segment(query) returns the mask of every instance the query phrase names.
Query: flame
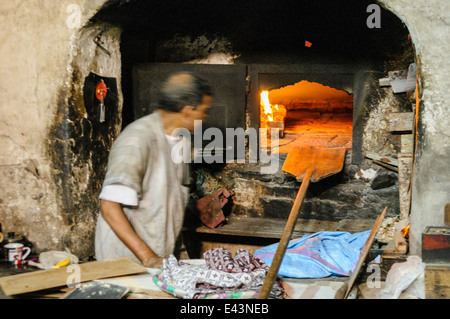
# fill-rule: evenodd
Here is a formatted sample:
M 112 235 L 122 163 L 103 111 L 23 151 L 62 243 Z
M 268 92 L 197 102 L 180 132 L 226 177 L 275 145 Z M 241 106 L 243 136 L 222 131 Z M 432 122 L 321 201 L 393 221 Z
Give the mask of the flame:
M 402 236 L 406 238 L 410 235 L 409 234 L 410 224 L 409 224 L 400 231 Z
M 283 122 L 286 115 L 286 108 L 282 105 L 272 105 L 269 100 L 269 91 L 262 91 L 261 96 L 261 127 L 266 128 L 267 126 L 267 122 Z

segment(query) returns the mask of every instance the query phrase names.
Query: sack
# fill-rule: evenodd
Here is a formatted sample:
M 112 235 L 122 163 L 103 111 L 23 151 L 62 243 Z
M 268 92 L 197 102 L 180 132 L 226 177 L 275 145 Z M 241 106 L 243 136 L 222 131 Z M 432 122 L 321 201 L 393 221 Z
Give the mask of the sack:
M 386 277 L 384 289 L 378 294 L 381 299 L 397 299 L 404 290 L 413 295 L 422 299 L 425 299 L 424 274 L 425 265 L 419 256 L 408 256 L 406 262 L 393 264 Z
M 28 262 L 30 265 L 35 266 L 41 269 L 50 269 L 54 266 L 58 264 L 60 262 L 68 258 L 70 259 L 70 264 L 78 264 L 79 260 L 77 259 L 79 258 L 74 255 L 63 251 L 46 251 L 48 252 L 44 252 L 40 253 L 39 258 L 39 262 L 35 262 L 29 261 Z

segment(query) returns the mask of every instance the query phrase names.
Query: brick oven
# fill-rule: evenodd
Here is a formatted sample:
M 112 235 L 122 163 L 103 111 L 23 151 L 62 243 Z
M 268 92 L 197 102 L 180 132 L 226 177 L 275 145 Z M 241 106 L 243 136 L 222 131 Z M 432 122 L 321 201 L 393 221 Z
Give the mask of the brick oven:
M 202 126 L 202 133 L 213 127 L 222 133 L 219 141 L 211 136 L 202 142 L 201 162 L 192 163 L 193 183 L 191 196 L 194 201 L 225 188 L 233 194 L 224 209 L 228 223 L 213 230 L 200 223 L 193 204 L 186 217 L 186 238 L 202 243 L 204 249 L 217 242 L 224 243 L 249 244 L 252 249 L 279 239 L 299 186 L 293 177 L 280 169 L 291 147 L 309 145 L 329 147 L 344 147 L 347 151 L 343 172 L 310 186 L 294 236 L 322 230 L 338 230 L 359 231 L 368 229 L 384 207 L 388 206 L 387 216 L 395 219 L 400 211 L 398 173 L 392 163 L 383 166 L 366 157 L 367 153 L 377 153 L 389 158 L 400 152 L 401 144 L 400 136 L 388 130 L 389 114 L 393 112 L 412 112 L 412 100 L 405 95 L 394 95 L 390 88 L 380 87 L 379 82 L 391 68 L 405 68 L 414 61 L 413 49 L 408 39 L 408 31 L 390 12 L 383 13 L 387 28 L 378 30 L 367 27 L 367 4 L 359 2 L 345 7 L 325 1 L 310 6 L 296 3 L 290 10 L 275 3 L 269 3 L 259 9 L 249 3 L 219 8 L 202 7 L 201 16 L 190 17 L 203 23 L 190 24 L 182 14 L 182 8 L 174 4 L 156 6 L 137 3 L 127 5 L 106 7 L 96 18 L 121 24 L 124 30 L 121 41 L 123 65 L 122 84 L 124 92 L 123 125 L 153 110 L 157 103 L 156 92 L 161 81 L 170 73 L 183 70 L 199 73 L 213 86 L 214 100 L 209 116 Z M 238 144 L 226 140 L 226 129 L 239 129 L 258 132 L 256 143 L 258 161 L 251 161 L 250 153 L 255 151 L 254 141 L 247 134 L 245 142 L 245 153 L 239 155 Z M 277 158 L 277 169 L 269 174 L 260 173 L 267 162 L 262 163 L 261 154 Z M 178 22 L 161 29 L 164 19 L 163 8 L 171 12 L 171 19 Z M 279 128 L 276 143 L 261 129 Z M 319 29 L 312 28 L 318 18 L 324 25 Z M 338 16 L 348 16 L 344 24 Z M 233 157 L 225 157 L 232 147 Z M 278 112 L 272 120 L 270 112 Z M 281 111 L 274 110 L 280 105 Z
M 450 2 L 417 0 L 313 0 L 222 1 L 202 0 L 97 0 L 61 2 L 57 7 L 52 1 L 31 1 L 24 6 L 18 1 L 3 1 L 0 6 L 2 14 L 2 110 L 0 174 L 4 186 L 0 190 L 0 224 L 5 236 L 3 244 L 16 238 L 32 248 L 30 258 L 46 250 L 71 252 L 84 262 L 95 258 L 94 240 L 99 210 L 99 196 L 111 147 L 123 128 L 154 108 L 156 90 L 162 77 L 174 71 L 188 70 L 200 73 L 213 87 L 215 103 L 208 119 L 198 130 L 200 143 L 194 146 L 197 161 L 192 162 L 190 202 L 185 218 L 184 245 L 190 257 L 197 258 L 207 248 L 217 246 L 251 249 L 278 241 L 302 183 L 282 168 L 295 146 L 318 145 L 330 150 L 345 149 L 343 170 L 309 186 L 293 233 L 294 237 L 326 230 L 344 230 L 352 233 L 370 229 L 382 212 L 387 212 L 371 254 L 382 254 L 380 277 L 384 277 L 390 266 L 411 257 L 421 257 L 425 264 L 426 298 L 444 298 L 449 296 L 448 282 L 443 283 L 441 278 L 448 278 L 448 229 L 450 225 L 450 166 L 449 101 Z M 216 195 L 227 222 L 211 223 L 198 213 Z
M 192 191 L 193 200 L 227 189 L 233 195 L 225 208 L 227 222 L 214 230 L 199 223 L 198 214 L 193 205 L 187 215 L 187 231 L 189 242 L 198 241 L 206 249 L 217 244 L 236 243 L 229 247 L 242 246 L 244 241 L 250 250 L 276 241 L 281 234 L 286 219 L 293 204 L 299 183 L 291 176 L 281 170 L 284 161 L 292 147 L 311 145 L 333 148 L 342 147 L 348 151 L 343 172 L 312 185 L 300 215 L 300 221 L 294 236 L 322 230 L 344 230 L 356 232 L 367 229 L 383 208 L 388 205 L 390 217 L 396 217 L 399 207 L 399 182 L 394 170 L 374 164 L 365 158 L 366 150 L 362 137 L 370 131 L 367 127 L 371 107 L 390 96 L 385 88 L 379 88 L 378 80 L 383 74 L 379 72 L 362 71 L 345 65 L 273 65 L 269 64 L 227 65 L 184 63 L 141 63 L 135 65 L 133 71 L 133 109 L 136 116 L 150 112 L 157 104 L 156 92 L 160 81 L 174 71 L 190 71 L 198 73 L 213 85 L 214 100 L 210 115 L 202 126 L 202 135 L 207 129 L 216 128 L 222 132 L 219 136 L 203 140 L 203 160 L 192 164 L 195 182 Z M 251 146 L 250 135 L 246 135 L 245 157 L 238 157 L 240 144 L 227 141 L 226 129 L 238 129 L 259 131 L 257 142 L 258 154 L 268 154 L 277 157 L 276 170 L 264 175 L 260 169 L 268 164 L 248 159 Z M 276 136 L 276 145 L 272 143 L 270 134 L 262 134 L 264 128 L 281 127 Z M 274 115 L 269 121 L 264 102 L 273 108 Z M 235 148 L 231 160 L 225 156 L 230 147 Z M 375 129 L 377 134 L 388 136 L 391 132 Z M 283 108 L 281 118 L 274 107 Z M 399 147 L 393 136 L 391 147 Z M 214 151 L 206 150 L 215 144 Z M 394 101 L 394 108 L 401 103 Z
M 252 2 L 222 4 L 212 7 L 206 3 L 197 3 L 198 11 L 193 11 L 189 19 L 184 15 L 183 6 L 176 2 L 156 3 L 110 1 L 91 21 L 118 24 L 124 30 L 121 37 L 123 106 L 122 113 L 123 126 L 153 110 L 157 103 L 156 93 L 159 85 L 166 76 L 176 71 L 190 71 L 198 73 L 212 85 L 214 97 L 213 106 L 199 133 L 202 137 L 197 159 L 191 165 L 193 181 L 191 192 L 192 204 L 186 215 L 186 237 L 207 247 L 215 242 L 251 243 L 252 249 L 278 240 L 300 185 L 294 178 L 282 170 L 283 161 L 294 146 L 315 145 L 331 148 L 342 147 L 347 151 L 343 171 L 311 185 L 302 208 L 294 236 L 322 230 L 338 230 L 359 231 L 368 229 L 387 205 L 387 217 L 397 219 L 400 209 L 398 167 L 384 159 L 396 157 L 402 146 L 401 135 L 389 129 L 390 113 L 413 112 L 414 97 L 404 94 L 394 94 L 391 88 L 380 86 L 379 80 L 387 76 L 388 71 L 407 68 L 415 59 L 407 28 L 391 12 L 383 11 L 384 28 L 378 29 L 368 25 L 367 3 L 353 0 L 344 6 L 331 1 L 319 1 L 315 4 L 267 2 L 263 6 Z M 213 230 L 201 224 L 194 201 L 223 189 L 232 194 L 224 210 L 228 222 Z M 229 129 L 246 133 L 243 144 L 238 139 L 226 140 Z M 277 130 L 275 135 L 266 134 L 272 127 Z M 272 164 L 275 170 L 263 170 Z M 257 138 L 252 138 L 251 132 L 256 132 Z M 245 152 L 239 151 L 244 144 Z

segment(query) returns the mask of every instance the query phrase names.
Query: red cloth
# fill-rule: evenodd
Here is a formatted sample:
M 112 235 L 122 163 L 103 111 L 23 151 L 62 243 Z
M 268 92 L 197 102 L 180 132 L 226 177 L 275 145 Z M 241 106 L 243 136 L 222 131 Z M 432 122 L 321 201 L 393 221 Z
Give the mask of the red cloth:
M 215 228 L 221 225 L 226 220 L 222 210 L 224 206 L 228 201 L 230 194 L 227 189 L 221 189 L 218 193 L 214 194 L 208 195 L 198 200 L 196 206 L 199 213 L 199 217 L 204 225 L 210 228 Z

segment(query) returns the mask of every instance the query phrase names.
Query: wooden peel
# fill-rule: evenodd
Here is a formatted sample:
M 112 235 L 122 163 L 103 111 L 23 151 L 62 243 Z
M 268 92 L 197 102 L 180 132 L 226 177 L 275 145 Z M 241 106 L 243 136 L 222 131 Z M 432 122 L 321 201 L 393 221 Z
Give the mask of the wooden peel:
M 375 237 L 379 230 L 383 219 L 385 215 L 387 210 L 387 205 L 384 210 L 380 216 L 376 220 L 372 228 L 371 232 L 362 249 L 357 263 L 355 266 L 355 268 L 351 274 L 348 281 L 343 284 L 338 290 L 335 295 L 335 299 L 346 299 L 351 290 L 361 268 L 363 264 L 374 241 Z
M 295 147 L 289 153 L 283 166 L 282 170 L 295 176 L 298 182 L 302 182 L 289 216 L 275 254 L 271 265 L 257 299 L 267 299 L 277 275 L 288 244 L 292 235 L 294 229 L 298 214 L 310 182 L 315 182 L 332 175 L 340 172 L 343 168 L 346 150 L 345 148 L 330 148 L 314 146 L 308 146 L 304 147 Z

